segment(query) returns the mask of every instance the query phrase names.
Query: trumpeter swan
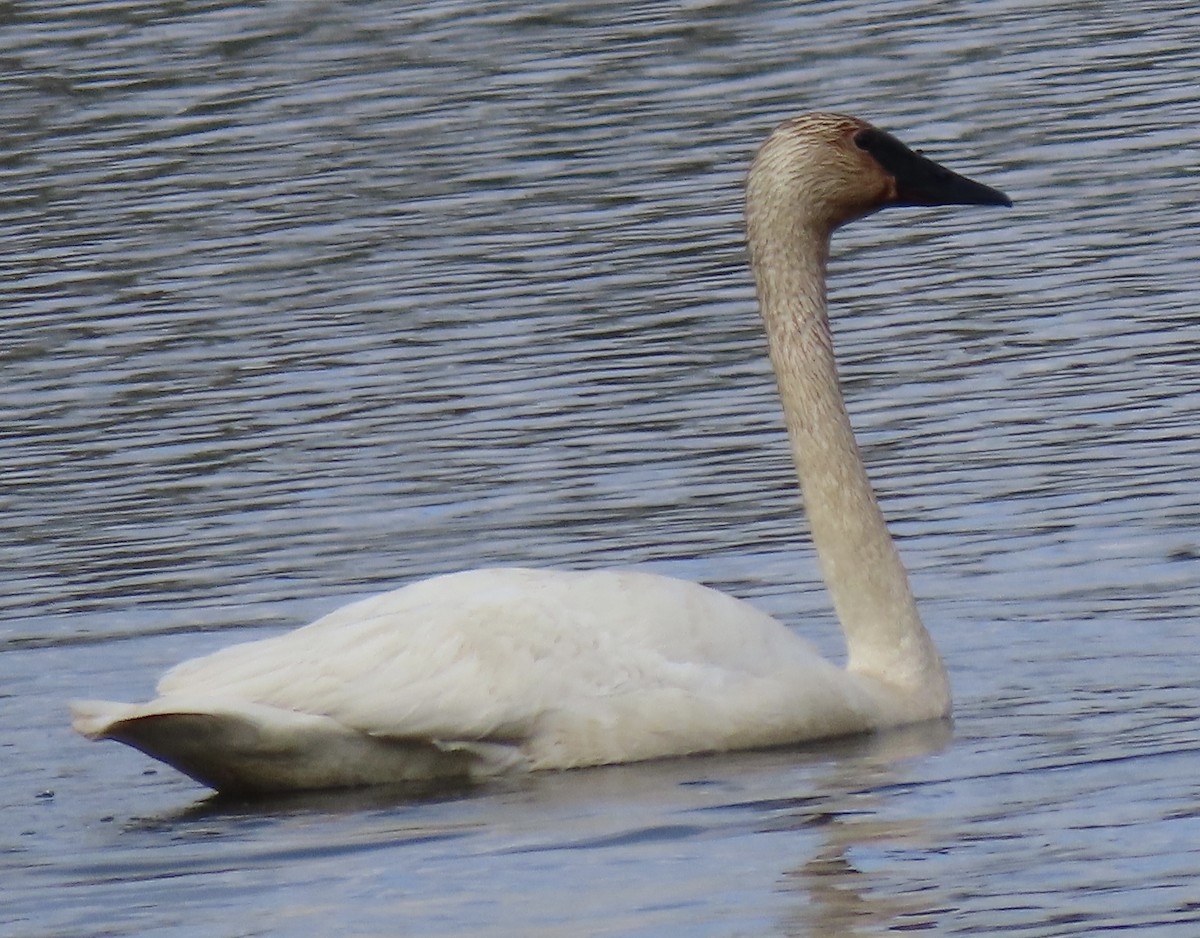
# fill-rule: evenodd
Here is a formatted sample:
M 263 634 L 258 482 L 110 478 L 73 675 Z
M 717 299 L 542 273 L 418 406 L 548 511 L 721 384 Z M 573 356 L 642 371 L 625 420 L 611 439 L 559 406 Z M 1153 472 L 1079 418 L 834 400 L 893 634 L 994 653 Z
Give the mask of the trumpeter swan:
M 159 681 L 159 698 L 139 706 L 87 700 L 73 704 L 74 726 L 82 735 L 124 742 L 219 790 L 261 791 L 346 786 L 573 767 L 784 744 L 946 717 L 951 695 L 943 663 L 924 625 L 858 452 L 840 390 L 826 311 L 825 275 L 831 235 L 840 225 L 889 205 L 1011 204 L 1005 194 L 944 169 L 865 121 L 817 112 L 786 121 L 774 131 L 753 160 L 746 186 L 746 216 L 751 265 L 813 539 L 849 651 L 846 670 L 824 660 L 808 642 L 751 605 L 700 585 L 640 572 L 489 569 L 438 577 L 351 604 L 289 634 L 230 647 L 175 667 Z

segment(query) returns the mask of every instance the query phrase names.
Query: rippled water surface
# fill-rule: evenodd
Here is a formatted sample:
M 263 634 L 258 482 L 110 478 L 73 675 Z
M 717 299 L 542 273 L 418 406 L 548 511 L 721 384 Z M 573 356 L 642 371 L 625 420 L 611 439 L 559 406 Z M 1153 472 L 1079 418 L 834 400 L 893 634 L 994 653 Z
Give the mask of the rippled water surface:
M 1200 381 L 1195 208 L 1200 177 L 1200 16 L 1189 2 L 680 4 L 211 2 L 0 4 L 0 376 L 0 797 L 4 935 L 871 935 L 903 930 L 962 935 L 1200 934 L 1200 709 L 1195 668 L 1200 600 Z M 348 599 L 431 574 L 487 564 L 639 565 L 716 585 L 757 602 L 838 655 L 841 647 L 807 541 L 742 249 L 739 187 L 753 148 L 776 121 L 814 106 L 861 114 L 1015 198 L 1013 210 L 887 212 L 838 235 L 831 290 L 842 375 L 866 460 L 956 687 L 956 724 L 847 743 L 542 776 L 408 800 L 379 793 L 328 795 L 251 804 L 222 801 L 126 748 L 86 743 L 68 731 L 64 701 L 75 696 L 139 699 L 176 660 L 306 621 Z

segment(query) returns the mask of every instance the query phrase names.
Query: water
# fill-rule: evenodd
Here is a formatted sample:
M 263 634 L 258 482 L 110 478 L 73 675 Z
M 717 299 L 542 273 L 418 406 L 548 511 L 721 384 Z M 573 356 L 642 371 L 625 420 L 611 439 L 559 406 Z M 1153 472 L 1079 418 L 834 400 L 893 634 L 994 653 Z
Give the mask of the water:
M 1200 19 L 1189 3 L 841 3 L 598 7 L 566 0 L 553 4 L 11 4 L 2 9 L 0 508 L 0 725 L 4 935 L 871 935 L 904 930 L 960 935 L 1196 934 L 1200 926 L 1200 744 L 1194 662 L 1200 541 L 1195 225 Z M 75 696 L 141 699 L 174 661 L 303 622 L 351 598 L 430 574 L 500 562 L 584 567 L 634 564 L 714 584 L 757 602 L 837 654 L 840 647 L 803 529 L 741 245 L 739 185 L 753 146 L 777 120 L 812 106 L 859 113 L 1016 199 L 1012 211 L 886 212 L 839 235 L 832 294 L 842 372 L 865 455 L 956 688 L 956 726 L 829 745 L 543 776 L 407 800 L 381 793 L 327 795 L 252 804 L 222 801 L 130 750 L 84 743 L 67 730 L 64 701 Z

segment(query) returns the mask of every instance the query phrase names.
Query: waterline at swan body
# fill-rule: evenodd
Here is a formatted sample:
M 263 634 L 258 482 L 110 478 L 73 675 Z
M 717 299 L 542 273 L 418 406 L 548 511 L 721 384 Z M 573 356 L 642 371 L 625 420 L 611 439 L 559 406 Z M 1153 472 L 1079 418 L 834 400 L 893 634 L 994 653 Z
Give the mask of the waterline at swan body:
M 762 747 L 846 735 L 944 717 L 950 710 L 950 688 L 941 659 L 923 623 L 855 444 L 839 386 L 826 313 L 825 272 L 831 235 L 838 226 L 889 205 L 1009 204 L 1005 195 L 946 170 L 861 120 L 832 114 L 808 114 L 780 125 L 756 155 L 747 182 L 746 218 L 751 264 L 815 549 L 847 642 L 847 668 L 831 664 L 794 632 L 745 602 L 696 584 L 640 572 L 487 569 L 434 578 L 343 607 L 305 628 L 182 663 L 161 679 L 158 698 L 143 705 L 85 701 L 73 705 L 75 728 L 86 736 L 123 741 L 219 790 L 264 791 L 402 782 L 625 762 L 693 753 Z

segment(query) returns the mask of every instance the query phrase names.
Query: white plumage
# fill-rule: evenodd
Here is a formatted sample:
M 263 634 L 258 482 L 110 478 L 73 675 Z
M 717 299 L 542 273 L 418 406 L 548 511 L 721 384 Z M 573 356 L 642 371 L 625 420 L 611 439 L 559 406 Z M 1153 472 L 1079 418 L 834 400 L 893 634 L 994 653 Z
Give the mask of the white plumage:
M 385 783 L 593 765 L 709 751 L 761 747 L 848 734 L 946 716 L 951 703 L 944 668 L 922 623 L 853 441 L 837 381 L 824 305 L 824 268 L 830 234 L 841 223 L 888 204 L 1008 204 L 1002 194 L 943 170 L 862 121 L 816 113 L 783 124 L 762 148 L 749 175 L 747 212 L 752 264 L 815 543 L 847 640 L 851 659 L 845 671 L 823 659 L 809 643 L 749 604 L 693 583 L 632 571 L 575 572 L 493 568 L 438 577 L 345 606 L 307 627 L 280 636 L 235 646 L 177 666 L 161 679 L 158 699 L 139 705 L 86 701 L 73 704 L 75 728 L 86 736 L 126 742 L 220 790 L 260 791 Z

